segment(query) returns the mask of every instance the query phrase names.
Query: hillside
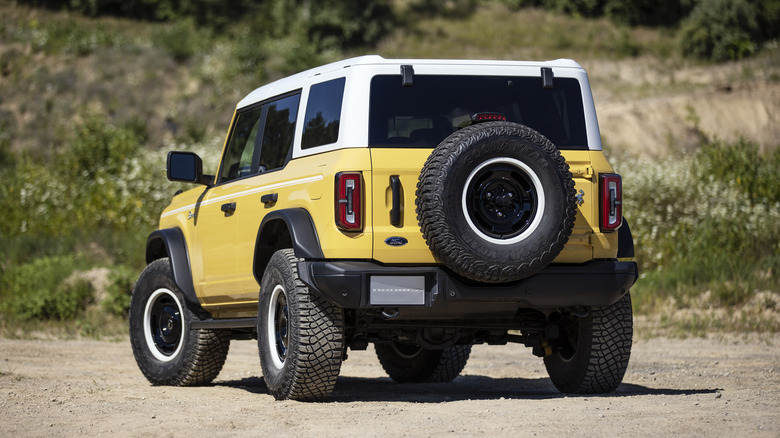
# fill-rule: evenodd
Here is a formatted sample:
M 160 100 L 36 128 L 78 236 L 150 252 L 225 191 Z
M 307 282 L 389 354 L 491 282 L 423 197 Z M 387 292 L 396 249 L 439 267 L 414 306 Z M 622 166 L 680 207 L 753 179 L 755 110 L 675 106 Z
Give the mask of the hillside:
M 588 71 L 594 93 L 602 138 L 614 166 L 624 177 L 625 200 L 643 276 L 632 293 L 636 312 L 651 315 L 673 330 L 701 332 L 710 329 L 780 331 L 780 151 L 780 47 L 774 40 L 740 61 L 716 63 L 681 55 L 677 28 L 621 26 L 606 18 L 584 18 L 531 7 L 510 9 L 508 1 L 452 1 L 412 0 L 381 2 L 364 17 L 333 24 L 331 10 L 307 10 L 286 21 L 274 15 L 212 27 L 186 17 L 175 20 L 139 20 L 107 15 L 95 18 L 56 9 L 32 8 L 0 0 L 0 176 L 5 181 L 0 187 L 0 332 L 26 323 L 75 321 L 67 330 L 98 336 L 126 316 L 127 297 L 144 263 L 143 244 L 173 192 L 182 186 L 166 181 L 163 168 L 166 150 L 194 150 L 204 157 L 205 172 L 213 171 L 236 103 L 251 90 L 271 80 L 326 62 L 371 53 L 391 58 L 575 59 Z M 466 5 L 468 10 L 415 10 L 420 5 Z M 304 19 L 311 13 L 321 14 L 319 28 Z M 329 5 L 356 5 L 363 3 L 333 1 Z
M 606 19 L 586 20 L 562 16 L 536 9 L 509 10 L 497 3 L 488 3 L 463 19 L 435 17 L 409 21 L 408 28 L 389 33 L 374 47 L 367 46 L 344 53 L 333 51 L 320 55 L 322 62 L 372 52 L 388 57 L 511 59 L 546 59 L 572 57 L 589 70 L 604 140 L 615 151 L 660 157 L 671 150 L 693 150 L 704 137 L 731 141 L 741 136 L 767 147 L 776 147 L 780 132 L 780 50 L 776 43 L 767 47 L 758 57 L 724 64 L 705 64 L 680 57 L 670 49 L 674 39 L 660 30 L 617 27 Z M 211 35 L 208 30 L 174 24 L 140 22 L 116 18 L 89 19 L 78 15 L 0 4 L 0 72 L 0 125 L 12 151 L 47 149 L 61 142 L 61 133 L 87 109 L 104 114 L 116 123 L 140 122 L 147 131 L 147 147 L 158 148 L 173 141 L 194 142 L 223 135 L 236 100 L 256 87 L 291 70 L 290 65 L 274 70 L 281 60 L 272 58 L 254 67 L 269 74 L 254 74 L 239 65 L 242 48 L 234 41 Z M 189 54 L 183 58 L 176 54 L 183 50 Z

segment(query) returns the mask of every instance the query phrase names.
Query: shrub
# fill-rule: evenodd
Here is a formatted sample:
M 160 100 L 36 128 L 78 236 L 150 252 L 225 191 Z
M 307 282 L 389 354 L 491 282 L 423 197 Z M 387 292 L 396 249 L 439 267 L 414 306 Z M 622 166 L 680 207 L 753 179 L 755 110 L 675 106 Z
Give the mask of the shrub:
M 176 60 L 180 62 L 185 61 L 192 57 L 198 50 L 201 45 L 201 41 L 206 38 L 201 34 L 208 31 L 204 28 L 198 29 L 192 19 L 188 18 L 177 21 L 166 25 L 160 29 L 152 36 L 152 40 L 155 45 L 164 49 Z
M 10 318 L 22 321 L 39 320 L 65 320 L 72 319 L 82 314 L 87 306 L 93 299 L 94 291 L 90 282 L 83 279 L 65 281 L 79 265 L 73 257 L 68 256 L 38 258 L 28 263 L 12 267 L 4 271 L 0 280 L 3 290 L 0 303 L 0 310 Z
M 124 317 L 128 314 L 130 303 L 130 298 L 137 278 L 139 274 L 137 270 L 123 265 L 113 267 L 109 276 L 109 283 L 106 292 L 106 298 L 100 303 L 103 310 L 113 315 Z
M 736 60 L 741 59 L 754 53 L 760 42 L 761 34 L 757 15 L 758 11 L 754 4 L 745 0 L 702 0 L 684 21 L 680 31 L 680 43 L 684 54 L 717 61 Z
M 717 143 L 706 145 L 694 156 L 668 158 L 658 162 L 637 159 L 614 164 L 625 177 L 624 186 L 625 210 L 634 236 L 638 260 L 643 277 L 637 286 L 661 297 L 679 292 L 692 293 L 710 289 L 721 304 L 731 305 L 739 303 L 752 296 L 756 288 L 775 288 L 780 270 L 780 202 L 777 196 L 777 183 L 780 166 L 780 156 L 777 152 L 759 153 L 757 145 L 742 141 L 733 144 Z

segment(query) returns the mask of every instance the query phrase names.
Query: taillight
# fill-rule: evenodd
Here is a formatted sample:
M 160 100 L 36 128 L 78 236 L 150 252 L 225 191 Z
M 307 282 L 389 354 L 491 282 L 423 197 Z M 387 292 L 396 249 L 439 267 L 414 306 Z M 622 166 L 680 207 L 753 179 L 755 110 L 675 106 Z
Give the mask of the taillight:
M 335 191 L 336 197 L 335 201 L 336 217 L 336 224 L 341 230 L 357 232 L 361 231 L 363 227 L 362 214 L 362 175 L 358 172 L 341 172 L 336 174 L 335 179 Z
M 617 230 L 622 224 L 622 184 L 620 175 L 614 174 L 599 174 L 600 194 L 600 227 L 602 232 L 611 232 Z

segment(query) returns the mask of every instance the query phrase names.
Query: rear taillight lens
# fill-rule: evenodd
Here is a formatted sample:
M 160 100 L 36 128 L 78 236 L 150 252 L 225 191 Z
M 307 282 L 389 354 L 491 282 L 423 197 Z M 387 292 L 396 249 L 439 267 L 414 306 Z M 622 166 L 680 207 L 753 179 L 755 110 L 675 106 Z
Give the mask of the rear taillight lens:
M 599 174 L 600 201 L 600 228 L 602 232 L 611 232 L 617 230 L 622 224 L 622 183 L 620 175 L 614 174 Z
M 363 226 L 362 213 L 362 174 L 358 172 L 341 172 L 336 174 L 335 179 L 335 196 L 336 224 L 341 230 L 357 232 L 362 231 Z

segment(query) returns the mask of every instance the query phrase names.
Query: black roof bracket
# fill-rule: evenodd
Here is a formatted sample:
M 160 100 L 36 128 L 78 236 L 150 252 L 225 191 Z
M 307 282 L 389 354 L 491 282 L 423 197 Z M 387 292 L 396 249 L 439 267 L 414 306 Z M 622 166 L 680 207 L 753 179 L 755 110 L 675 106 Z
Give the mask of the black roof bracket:
M 404 87 L 409 87 L 413 86 L 413 79 L 414 71 L 412 65 L 401 65 L 402 85 Z
M 554 77 L 552 68 L 546 67 L 541 67 L 541 71 L 543 86 L 544 89 L 553 89 L 553 77 Z

